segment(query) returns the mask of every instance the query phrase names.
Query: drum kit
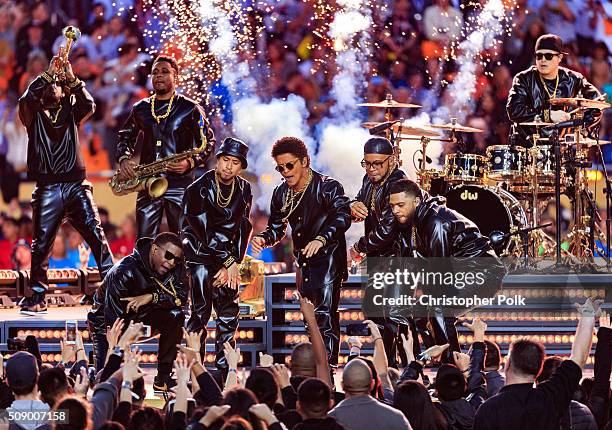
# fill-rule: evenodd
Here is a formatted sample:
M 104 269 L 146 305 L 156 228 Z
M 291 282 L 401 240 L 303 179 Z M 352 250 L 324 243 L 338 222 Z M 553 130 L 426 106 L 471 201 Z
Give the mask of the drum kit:
M 606 247 L 608 239 L 598 226 L 599 216 L 588 181 L 587 170 L 591 165 L 588 158 L 588 149 L 611 143 L 590 138 L 581 121 L 558 124 L 543 122 L 536 116 L 535 120 L 514 124 L 508 145 L 489 146 L 484 155 L 459 152 L 446 154 L 443 169 L 428 168 L 427 146 L 432 140 L 452 143 L 455 148 L 464 148 L 461 133 L 482 133 L 482 129 L 462 125 L 454 117 L 446 124 L 411 125 L 402 119 L 394 120 L 392 111 L 399 108 L 416 108 L 421 106 L 394 101 L 389 94 L 386 99 L 377 103 L 365 103 L 357 105 L 385 109 L 385 122 L 371 122 L 361 124 L 373 134 L 385 133 L 394 145 L 395 151 L 399 159 L 401 141 L 420 141 L 420 157 L 417 169 L 417 175 L 420 186 L 431 194 L 445 196 L 448 205 L 473 221 L 484 235 L 489 237 L 498 255 L 511 258 L 516 268 L 535 269 L 539 261 L 556 256 L 557 263 L 577 269 L 581 266 L 592 266 L 595 256 L 607 256 L 606 252 L 598 247 L 596 239 Z M 611 106 L 608 102 L 579 98 L 560 98 L 551 100 L 552 105 L 574 108 L 570 113 L 574 116 L 583 114 L 586 109 L 605 109 Z M 561 239 L 560 222 L 561 215 L 560 198 L 561 193 L 567 194 L 572 204 L 574 222 L 565 239 Z M 555 207 L 558 221 L 556 234 L 553 238 L 542 230 L 552 224 L 541 225 L 541 219 L 551 200 L 555 200 Z M 517 146 L 516 125 L 537 130 L 528 140 L 532 147 Z M 558 132 L 571 128 L 560 138 Z M 441 137 L 440 132 L 447 132 L 449 137 Z

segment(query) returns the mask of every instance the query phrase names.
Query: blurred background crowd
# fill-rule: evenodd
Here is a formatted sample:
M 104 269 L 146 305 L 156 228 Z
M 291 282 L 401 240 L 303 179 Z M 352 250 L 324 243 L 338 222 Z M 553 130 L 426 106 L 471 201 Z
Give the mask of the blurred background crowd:
M 19 202 L 19 185 L 24 176 L 27 153 L 27 136 L 16 112 L 16 101 L 31 81 L 48 67 L 48 61 L 65 40 L 60 31 L 67 24 L 79 26 L 83 36 L 72 50 L 71 59 L 76 75 L 85 81 L 97 104 L 97 112 L 81 129 L 81 145 L 89 176 L 93 180 L 105 181 L 115 166 L 114 153 L 117 133 L 135 101 L 150 94 L 148 76 L 152 57 L 145 52 L 162 49 L 159 35 L 164 23 L 151 19 L 151 4 L 144 8 L 141 0 L 64 0 L 30 1 L 0 0 L 0 186 L 6 212 L 1 218 L 0 269 L 21 266 L 21 254 L 26 254 L 31 230 L 28 201 Z M 487 65 L 476 67 L 477 87 L 470 100 L 472 114 L 466 119 L 467 125 L 484 129 L 484 133 L 474 135 L 469 152 L 483 153 L 488 145 L 507 143 L 510 125 L 504 110 L 513 75 L 532 64 L 535 40 L 550 31 L 563 37 L 569 53 L 564 60 L 565 66 L 582 73 L 603 92 L 612 93 L 610 54 L 612 47 L 612 2 L 595 0 L 517 0 L 511 29 L 496 48 L 483 53 Z M 437 82 L 452 80 L 458 69 L 455 62 L 445 57 L 451 40 L 462 39 L 461 26 L 483 7 L 485 0 L 377 0 L 387 7 L 373 7 L 372 38 L 375 42 L 371 64 L 372 72 L 364 94 L 367 101 L 380 101 L 389 93 L 398 101 L 427 105 L 434 109 L 449 103 L 448 91 L 438 89 Z M 278 0 L 271 12 L 266 12 L 266 1 L 252 2 L 249 20 L 261 23 L 263 31 L 253 38 L 253 49 L 239 49 L 241 54 L 261 66 L 254 69 L 265 76 L 266 87 L 258 89 L 263 97 L 276 98 L 297 94 L 305 100 L 309 114 L 308 123 L 313 127 L 325 117 L 334 102 L 330 90 L 335 71 L 333 47 L 319 43 L 313 28 L 305 24 L 315 15 L 318 2 L 298 0 Z M 131 252 L 135 234 L 134 218 L 132 214 L 112 224 L 104 204 L 98 201 L 113 251 L 119 257 Z M 71 267 L 79 265 L 87 256 L 77 248 L 82 241 L 74 231 L 65 227 L 53 252 L 51 267 L 58 261 Z M 223 107 L 201 101 L 209 112 L 221 112 L 210 116 L 219 140 L 227 136 L 231 97 L 222 97 Z M 282 261 L 288 258 L 287 246 L 265 251 L 264 259 Z M 612 138 L 612 121 L 608 109 L 599 138 Z M 265 214 L 254 212 L 255 231 L 264 227 Z M 372 110 L 366 113 L 369 120 L 382 120 L 382 110 Z M 443 22 L 447 22 L 447 33 L 432 31 Z M 211 91 L 226 95 L 220 82 Z M 607 163 L 612 162 L 612 151 L 606 150 Z M 398 112 L 398 116 L 410 116 L 411 112 Z M 516 2 L 507 0 L 508 8 Z M 447 147 L 444 152 L 455 152 Z

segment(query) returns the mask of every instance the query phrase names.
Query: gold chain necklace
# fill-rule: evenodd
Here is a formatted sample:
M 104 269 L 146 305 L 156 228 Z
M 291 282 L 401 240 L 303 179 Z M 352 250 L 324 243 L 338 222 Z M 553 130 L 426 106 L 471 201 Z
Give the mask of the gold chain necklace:
M 545 90 L 549 97 L 549 99 L 555 99 L 556 97 L 556 93 L 558 88 L 559 78 L 559 74 L 557 73 L 554 91 L 552 95 L 551 94 L 548 89 L 548 87 L 544 79 L 540 74 L 539 76 L 541 81 L 543 85 Z
M 52 119 L 51 117 L 51 113 L 52 112 L 48 111 L 49 113 L 48 115 L 54 125 L 57 122 L 59 114 L 62 109 L 62 107 L 60 104 L 59 108 L 55 114 L 55 115 Z
M 544 88 L 549 98 L 549 100 L 555 99 L 559 81 L 559 75 L 557 72 L 557 74 L 554 91 L 552 95 L 551 94 L 546 83 L 544 79 L 540 74 L 539 77 Z M 549 123 L 550 119 L 550 110 L 545 108 L 544 113 L 544 121 Z
M 287 222 L 292 213 L 296 210 L 299 206 L 304 195 L 306 190 L 311 182 L 313 177 L 312 169 L 309 169 L 309 175 L 305 185 L 299 191 L 295 192 L 291 189 L 288 190 L 283 207 L 281 208 L 281 212 L 288 212 L 286 216 L 282 220 L 283 223 Z
M 172 279 L 169 280 L 169 282 L 171 290 L 166 288 L 158 279 L 154 278 L 153 278 L 158 285 L 162 290 L 163 291 L 169 294 L 175 299 L 174 301 L 177 306 L 181 306 L 181 302 L 179 298 L 177 296 L 176 290 L 173 285 L 172 283 Z
M 166 118 L 169 116 L 172 106 L 173 100 L 175 96 L 176 93 L 173 93 L 171 97 L 165 114 L 161 115 L 156 115 L 155 110 L 155 104 L 156 94 L 154 94 L 151 98 L 151 113 L 153 117 L 156 121 L 159 124 L 161 120 Z
M 217 172 L 215 170 L 215 181 L 217 189 L 216 194 L 216 202 L 220 207 L 225 208 L 228 206 L 232 199 L 234 193 L 235 187 L 235 181 L 236 183 L 235 177 L 233 178 L 230 193 L 228 197 L 222 196 L 221 185 L 218 176 Z

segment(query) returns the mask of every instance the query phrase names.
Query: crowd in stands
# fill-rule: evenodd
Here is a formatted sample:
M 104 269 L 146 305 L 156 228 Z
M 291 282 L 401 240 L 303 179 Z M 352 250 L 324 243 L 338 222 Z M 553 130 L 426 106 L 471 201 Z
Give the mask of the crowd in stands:
M 350 337 L 351 354 L 341 373 L 330 368 L 312 303 L 301 297 L 300 304 L 311 342 L 299 343 L 293 350 L 289 364 L 274 362 L 272 356 L 260 354 L 259 365 L 243 371 L 240 367 L 240 350 L 227 343 L 223 346 L 229 369 L 223 373 L 205 366 L 200 355 L 200 333 L 184 333 L 185 345 L 180 345 L 175 364 L 176 387 L 166 398 L 162 410 L 147 405 L 143 370 L 139 367 L 140 351 L 133 345 L 141 331 L 141 323 L 132 323 L 124 330 L 121 319 L 109 330 L 107 337 L 111 347 L 101 370 L 90 369 L 80 332 L 74 345 L 62 342 L 62 361 L 54 367 L 41 361 L 39 348 L 34 336 L 27 337 L 22 351 L 12 354 L 0 368 L 0 407 L 12 411 L 30 410 L 51 412 L 37 421 L 13 421 L 13 429 L 111 430 L 130 429 L 180 430 L 224 429 L 367 430 L 382 428 L 391 430 L 580 429 L 589 430 L 612 429 L 610 402 L 610 376 L 612 365 L 612 329 L 609 316 L 590 299 L 578 307 L 580 315 L 569 359 L 547 355 L 542 344 L 520 338 L 512 343 L 504 360 L 497 345 L 484 339 L 488 324 L 479 319 L 462 323 L 473 332 L 473 342 L 468 352 L 445 353 L 449 345 L 436 345 L 415 356 L 412 336 L 404 337 L 405 367 L 389 367 L 378 326 L 371 321 L 364 322 L 370 327 L 374 353 L 372 357 L 361 356 L 362 338 Z M 589 355 L 597 317 L 594 378 L 582 378 L 585 364 Z M 451 358 L 440 366 L 442 356 Z

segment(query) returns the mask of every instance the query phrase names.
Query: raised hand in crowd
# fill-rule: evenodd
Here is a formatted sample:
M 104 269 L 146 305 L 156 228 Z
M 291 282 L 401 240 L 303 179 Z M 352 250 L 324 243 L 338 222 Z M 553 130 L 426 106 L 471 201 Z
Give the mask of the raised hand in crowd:
M 273 357 L 270 355 L 260 352 L 259 351 L 260 366 L 263 367 L 270 367 L 274 364 Z
M 371 333 L 372 340 L 374 344 L 374 349 L 373 362 L 382 384 L 384 388 L 392 389 L 392 385 L 388 377 L 388 362 L 381 333 L 379 327 L 372 320 L 366 320 L 362 322 L 367 326 Z
M 205 415 L 200 419 L 199 423 L 206 427 L 210 427 L 213 423 L 223 416 L 231 409 L 231 405 L 222 405 L 220 406 L 214 405 L 209 407 Z
M 239 385 L 238 377 L 237 373 L 237 369 L 240 358 L 240 348 L 233 348 L 229 342 L 225 342 L 223 345 L 224 354 L 227 361 L 228 367 L 228 372 L 224 388 L 226 390 L 228 390 L 238 385 Z M 260 352 L 260 360 L 262 362 L 262 356 Z M 267 360 L 267 357 L 272 357 L 265 355 L 267 356 L 263 360 Z
M 76 378 L 74 388 L 75 395 L 83 398 L 87 398 L 87 395 L 89 387 L 89 380 L 86 367 L 81 367 L 80 371 Z
M 175 370 L 177 378 L 177 385 L 175 389 L 176 395 L 176 401 L 174 409 L 174 413 L 179 412 L 187 413 L 187 401 L 191 393 L 188 386 L 191 370 L 196 360 L 188 360 L 184 353 L 179 353 L 175 361 Z
M 315 358 L 317 377 L 323 380 L 331 386 L 332 384 L 327 354 L 321 333 L 317 326 L 316 315 L 314 305 L 310 300 L 304 297 L 297 291 L 294 293 L 294 297 L 300 302 L 300 307 L 312 346 Z
M 484 342 L 484 336 L 487 328 L 487 324 L 482 320 L 478 318 L 474 318 L 473 323 L 464 322 L 461 324 L 465 327 L 471 330 L 474 334 L 474 342 Z
M 592 338 L 595 322 L 595 317 L 600 314 L 600 306 L 602 302 L 601 300 L 594 300 L 588 297 L 583 305 L 575 304 L 576 307 L 581 316 L 578 319 L 578 324 L 571 352 L 570 359 L 583 368 L 586 363 L 591 348 Z
M 411 363 L 415 360 L 414 351 L 414 341 L 411 329 L 407 330 L 407 335 L 401 334 L 402 344 L 404 350 L 406 355 L 407 363 Z
M 130 324 L 123 334 L 119 340 L 118 345 L 124 351 L 128 349 L 141 335 L 142 328 L 144 324 L 140 322 L 136 323 L 130 320 Z
M 278 420 L 267 404 L 263 403 L 259 403 L 254 405 L 249 408 L 249 412 L 256 416 L 256 417 L 262 421 L 268 426 L 270 426 L 278 421 Z
M 195 332 L 189 332 L 183 327 L 183 333 L 186 343 L 186 347 L 184 347 L 180 350 L 187 356 L 189 360 L 195 359 L 197 363 L 202 363 L 201 352 L 201 340 L 204 330 L 202 330 Z

